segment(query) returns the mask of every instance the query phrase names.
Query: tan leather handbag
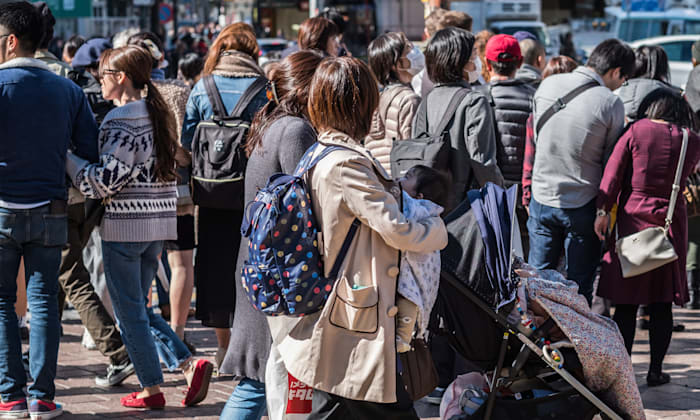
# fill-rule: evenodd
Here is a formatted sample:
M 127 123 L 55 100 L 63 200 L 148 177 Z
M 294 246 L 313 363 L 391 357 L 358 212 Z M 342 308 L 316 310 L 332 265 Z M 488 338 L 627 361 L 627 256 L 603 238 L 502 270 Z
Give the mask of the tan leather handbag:
M 683 128 L 683 141 L 676 171 L 664 227 L 656 226 L 647 228 L 631 235 L 616 240 L 616 249 L 624 278 L 632 277 L 646 273 L 678 259 L 676 252 L 668 237 L 668 233 L 671 223 L 680 188 L 680 180 L 688 144 L 688 130 Z

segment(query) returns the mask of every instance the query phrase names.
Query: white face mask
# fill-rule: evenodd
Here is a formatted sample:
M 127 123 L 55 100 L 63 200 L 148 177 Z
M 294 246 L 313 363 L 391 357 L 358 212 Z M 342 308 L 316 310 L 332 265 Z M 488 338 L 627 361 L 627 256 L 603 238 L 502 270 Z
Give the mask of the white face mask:
M 409 60 L 410 64 L 409 68 L 404 70 L 414 76 L 424 69 L 425 65 L 425 58 L 423 54 L 418 47 L 414 46 L 412 50 L 407 54 L 406 58 Z
M 471 61 L 473 62 L 475 66 L 475 70 L 471 71 L 468 71 L 468 82 L 471 84 L 475 83 L 479 78 L 481 76 L 482 70 L 482 66 L 481 59 L 477 56 Z

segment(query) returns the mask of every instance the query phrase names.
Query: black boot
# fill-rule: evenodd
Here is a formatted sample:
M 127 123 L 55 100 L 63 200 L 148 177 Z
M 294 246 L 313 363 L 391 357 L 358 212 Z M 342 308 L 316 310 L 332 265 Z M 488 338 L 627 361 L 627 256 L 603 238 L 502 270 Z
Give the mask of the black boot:
M 690 302 L 688 307 L 695 310 L 700 309 L 700 270 L 695 270 L 687 272 L 688 278 L 688 285 L 690 297 Z

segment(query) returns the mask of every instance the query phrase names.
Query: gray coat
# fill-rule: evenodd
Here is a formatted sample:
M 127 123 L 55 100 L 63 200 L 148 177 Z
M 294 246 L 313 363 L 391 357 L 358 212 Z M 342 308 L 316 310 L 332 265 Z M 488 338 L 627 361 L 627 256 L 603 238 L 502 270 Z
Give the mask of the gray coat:
M 249 159 L 245 176 L 245 203 L 254 200 L 258 190 L 266 186 L 269 177 L 276 173 L 292 174 L 305 151 L 316 141 L 316 133 L 309 122 L 300 118 L 288 116 L 281 118 L 270 125 L 263 137 L 262 144 L 257 147 Z M 264 383 L 266 365 L 272 340 L 265 315 L 255 310 L 248 300 L 238 275 L 235 280 L 236 296 L 232 333 L 227 353 L 220 369 L 222 373 L 248 378 Z M 241 242 L 236 273 L 240 273 L 243 262 L 248 256 L 248 241 L 245 237 Z
M 643 100 L 650 94 L 658 89 L 668 89 L 673 91 L 680 92 L 680 89 L 676 89 L 672 86 L 659 80 L 643 78 L 635 78 L 627 81 L 615 92 L 624 104 L 626 121 L 630 123 L 643 118 L 641 114 L 645 111 L 640 109 Z
M 553 103 L 580 85 L 595 81 L 601 85 L 587 90 L 575 98 L 549 120 L 536 135 L 535 160 L 532 179 L 532 198 L 541 204 L 562 209 L 574 209 L 582 207 L 597 197 L 605 163 L 624 127 L 624 107 L 622 101 L 607 88 L 601 76 L 590 68 L 581 66 L 572 72 L 553 75 L 543 80 L 534 97 L 533 104 L 534 123 L 536 128 L 539 119 Z
M 521 183 L 526 132 L 526 123 L 532 111 L 532 98 L 535 92 L 535 88 L 523 79 L 511 79 L 495 81 L 478 89 L 488 95 L 495 113 L 497 144 L 497 159 L 498 165 L 506 181 Z
M 694 67 L 689 76 L 688 81 L 686 85 L 686 93 L 685 91 L 686 98 L 692 109 L 696 113 L 700 116 L 700 65 Z
M 452 151 L 451 160 L 451 168 L 436 168 L 450 171 L 455 189 L 453 193 L 453 203 L 459 203 L 464 199 L 466 192 L 473 187 L 480 187 L 491 181 L 502 186 L 504 182 L 503 177 L 497 165 L 497 149 L 493 115 L 487 97 L 483 94 L 471 89 L 467 82 L 457 84 L 441 85 L 436 85 L 423 101 L 427 101 L 427 113 L 428 131 L 436 128 L 444 114 L 453 95 L 461 88 L 466 88 L 470 90 L 458 107 L 454 118 L 448 126 Z M 417 137 L 415 120 L 413 137 Z

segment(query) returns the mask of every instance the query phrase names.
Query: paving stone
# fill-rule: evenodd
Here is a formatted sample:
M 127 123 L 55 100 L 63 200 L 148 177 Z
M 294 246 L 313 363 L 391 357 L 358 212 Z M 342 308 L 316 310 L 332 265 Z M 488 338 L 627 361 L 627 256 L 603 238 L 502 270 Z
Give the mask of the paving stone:
M 109 388 L 98 388 L 94 382 L 95 375 L 105 373 L 108 361 L 97 351 L 87 351 L 80 345 L 83 328 L 74 318 L 73 311 L 67 311 L 66 316 L 70 321 L 64 323 L 64 335 L 61 341 L 56 385 L 58 401 L 64 404 L 65 414 L 63 418 L 76 420 L 99 419 L 113 419 L 128 420 L 161 418 L 174 419 L 194 419 L 212 420 L 217 419 L 236 383 L 232 377 L 216 377 L 212 380 L 208 397 L 204 402 L 196 407 L 181 407 L 180 402 L 183 398 L 186 384 L 181 373 L 171 373 L 164 369 L 164 383 L 162 387 L 167 403 L 165 410 L 149 411 L 130 410 L 120 406 L 119 399 L 123 396 L 140 389 L 137 378 L 132 376 L 120 386 Z M 649 360 L 648 331 L 637 331 L 634 353 L 632 358 L 636 376 L 644 402 L 648 419 L 700 419 L 700 312 L 675 308 L 674 313 L 675 320 L 685 323 L 687 331 L 674 334 L 665 367 L 672 377 L 671 384 L 653 388 L 647 387 L 645 381 Z M 197 356 L 213 361 L 216 350 L 216 339 L 212 329 L 203 328 L 199 322 L 190 320 L 187 331 L 187 338 L 198 348 Z M 439 420 L 439 407 L 418 401 L 415 408 L 422 419 Z

